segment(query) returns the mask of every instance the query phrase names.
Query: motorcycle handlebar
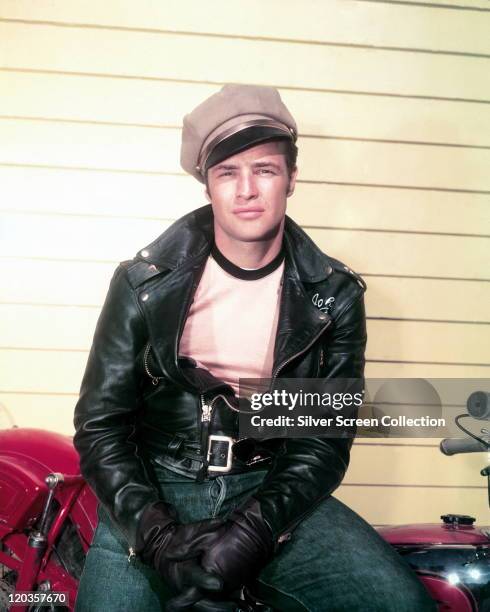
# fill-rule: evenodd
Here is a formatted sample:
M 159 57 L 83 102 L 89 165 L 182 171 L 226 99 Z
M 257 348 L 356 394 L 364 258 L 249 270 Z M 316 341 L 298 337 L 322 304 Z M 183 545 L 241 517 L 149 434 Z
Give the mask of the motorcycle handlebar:
M 490 439 L 487 440 L 487 444 L 483 444 L 480 442 L 471 438 L 465 438 L 461 439 L 453 438 L 442 439 L 440 445 L 440 449 L 443 454 L 450 456 L 455 454 L 464 453 L 481 452 L 490 451 Z

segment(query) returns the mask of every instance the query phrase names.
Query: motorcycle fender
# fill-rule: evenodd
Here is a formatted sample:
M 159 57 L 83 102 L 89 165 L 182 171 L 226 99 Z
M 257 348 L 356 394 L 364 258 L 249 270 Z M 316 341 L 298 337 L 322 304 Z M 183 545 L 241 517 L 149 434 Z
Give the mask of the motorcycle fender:
M 41 513 L 47 492 L 47 486 L 27 461 L 17 457 L 0 456 L 0 535 L 2 536 L 15 530 L 30 528 Z

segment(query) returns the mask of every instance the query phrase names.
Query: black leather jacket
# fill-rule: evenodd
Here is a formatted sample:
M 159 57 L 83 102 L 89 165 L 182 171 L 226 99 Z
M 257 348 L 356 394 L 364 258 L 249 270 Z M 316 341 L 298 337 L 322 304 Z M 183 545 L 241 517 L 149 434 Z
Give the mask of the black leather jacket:
M 148 461 L 154 461 L 195 479 L 206 478 L 207 435 L 211 433 L 237 438 L 237 414 L 220 398 L 230 390 L 208 373 L 177 357 L 178 345 L 189 307 L 213 242 L 213 219 L 211 206 L 207 205 L 181 218 L 132 260 L 120 264 L 113 277 L 96 329 L 75 413 L 75 445 L 80 455 L 82 473 L 127 539 L 129 546 L 134 546 L 138 521 L 146 505 L 159 497 L 148 473 Z M 286 256 L 280 312 L 274 352 L 273 376 L 293 378 L 359 378 L 363 376 L 366 336 L 363 294 L 366 287 L 362 279 L 341 263 L 325 255 L 291 219 L 286 217 L 284 241 Z M 263 515 L 277 541 L 341 483 L 348 465 L 352 438 L 271 439 L 264 444 L 269 472 L 255 497 L 260 501 Z M 236 452 L 235 470 L 249 469 L 250 460 Z M 210 421 L 202 423 L 202 403 L 214 405 Z

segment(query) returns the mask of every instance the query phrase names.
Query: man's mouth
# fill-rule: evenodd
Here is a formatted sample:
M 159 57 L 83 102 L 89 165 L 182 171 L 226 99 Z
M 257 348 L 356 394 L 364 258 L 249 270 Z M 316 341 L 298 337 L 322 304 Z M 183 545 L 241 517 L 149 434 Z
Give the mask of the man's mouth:
M 245 219 L 254 219 L 260 216 L 264 211 L 263 207 L 254 206 L 252 207 L 238 207 L 233 210 L 233 213 L 240 218 Z

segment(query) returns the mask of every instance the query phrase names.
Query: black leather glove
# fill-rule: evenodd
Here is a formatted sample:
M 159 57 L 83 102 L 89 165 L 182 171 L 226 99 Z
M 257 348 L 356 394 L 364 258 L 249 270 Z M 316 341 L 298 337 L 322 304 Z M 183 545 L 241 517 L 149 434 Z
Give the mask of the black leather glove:
M 274 549 L 271 531 L 263 519 L 258 501 L 251 496 L 241 507 L 234 510 L 225 524 L 225 530 L 207 549 L 202 558 L 202 569 L 210 575 L 219 576 L 222 581 L 222 593 L 212 595 L 203 593 L 204 589 L 191 586 L 167 603 L 167 612 L 177 612 L 189 610 L 196 612 L 210 612 L 247 610 L 245 602 L 232 599 L 237 589 L 254 579 L 273 555 Z
M 218 575 L 222 580 L 223 600 L 221 604 L 224 610 L 232 610 L 239 609 L 238 605 L 229 596 L 230 602 L 225 600 L 227 596 L 240 587 L 254 579 L 272 556 L 274 548 L 271 531 L 262 518 L 259 502 L 252 497 L 240 507 L 234 510 L 227 520 L 225 532 L 208 547 L 202 558 L 202 568 L 211 575 Z M 220 610 L 218 602 L 212 599 L 206 599 L 206 595 L 202 594 L 199 600 L 199 590 L 191 587 L 186 590 L 168 603 L 168 610 L 174 612 L 186 610 L 205 611 Z
M 239 599 L 239 592 L 234 599 L 232 596 L 218 595 L 212 595 L 205 593 L 194 587 L 190 587 L 181 594 L 167 602 L 165 610 L 169 612 L 253 612 L 253 609 L 245 602 Z
M 187 588 L 200 588 L 211 592 L 221 590 L 223 582 L 219 577 L 211 574 L 203 569 L 200 564 L 199 559 L 206 550 L 217 542 L 226 529 L 222 520 L 212 519 L 186 524 L 179 524 L 175 508 L 169 504 L 160 501 L 148 505 L 144 510 L 138 525 L 135 552 L 146 564 L 153 566 L 175 592 L 179 593 Z
M 254 579 L 271 558 L 274 551 L 272 532 L 263 519 L 259 503 L 255 498 L 251 497 L 241 506 L 234 510 L 228 518 L 227 529 L 221 537 L 207 549 L 202 559 L 202 566 L 205 570 L 216 574 L 223 579 L 223 586 L 225 593 L 244 585 Z

